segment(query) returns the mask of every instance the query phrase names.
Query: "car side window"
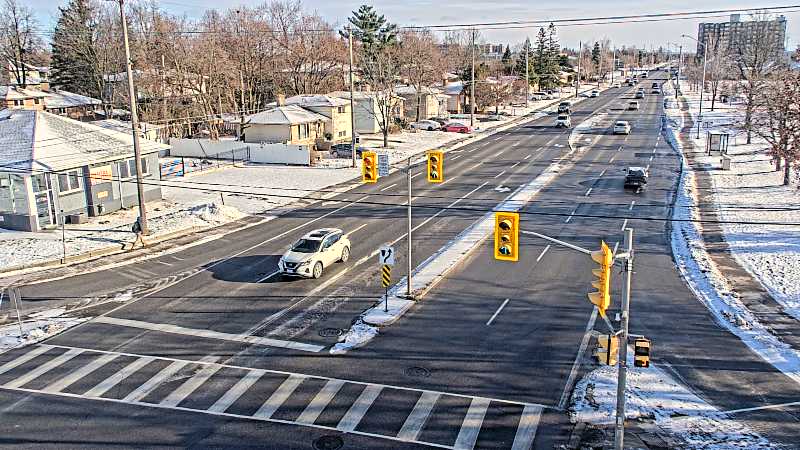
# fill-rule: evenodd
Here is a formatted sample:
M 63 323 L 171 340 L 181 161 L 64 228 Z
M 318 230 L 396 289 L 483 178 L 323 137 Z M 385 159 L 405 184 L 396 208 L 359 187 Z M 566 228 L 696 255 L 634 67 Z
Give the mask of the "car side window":
M 342 234 L 336 234 L 329 236 L 324 240 L 323 245 L 323 249 L 326 250 L 331 247 L 340 239 L 341 235 Z

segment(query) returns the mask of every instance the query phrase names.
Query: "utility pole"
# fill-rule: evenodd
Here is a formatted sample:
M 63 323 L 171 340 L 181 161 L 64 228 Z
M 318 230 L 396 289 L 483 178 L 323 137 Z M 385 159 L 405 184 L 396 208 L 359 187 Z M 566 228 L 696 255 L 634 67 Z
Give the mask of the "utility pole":
M 127 27 L 126 18 L 124 10 L 124 0 L 116 0 L 119 4 L 125 52 L 126 70 L 130 103 L 131 122 L 135 163 L 137 191 L 139 211 L 139 221 L 142 235 L 149 234 L 146 215 L 145 200 L 142 179 L 142 167 L 139 137 L 139 126 L 136 97 L 134 85 Z
M 526 38 L 525 47 L 525 107 L 528 108 L 529 106 L 529 93 L 530 89 L 529 80 L 529 61 L 530 43 L 529 38 Z
M 475 96 L 475 37 L 475 29 L 473 29 L 471 33 L 471 72 L 470 95 L 470 128 L 474 127 Z
M 611 79 L 611 83 L 613 86 L 614 80 L 614 73 L 616 69 L 616 51 L 615 47 L 613 48 L 612 49 L 612 58 Z
M 678 99 L 678 95 L 680 90 L 680 79 L 682 60 L 682 45 L 679 46 L 678 63 L 677 76 L 675 90 L 675 96 L 676 100 Z
M 624 243 L 625 253 L 616 257 L 625 259 L 625 279 L 622 300 L 622 307 L 621 328 L 619 334 L 619 342 L 617 395 L 615 437 L 615 450 L 623 450 L 624 440 L 625 396 L 625 391 L 627 371 L 627 346 L 631 291 L 633 268 L 633 230 L 626 227 L 625 232 Z
M 349 24 L 346 28 L 348 35 L 349 63 L 349 76 L 350 96 L 351 118 L 351 133 L 352 137 L 351 141 L 352 165 L 351 167 L 356 168 L 356 142 L 355 123 L 354 100 L 354 87 L 353 64 L 353 47 L 352 30 Z M 389 101 L 391 104 L 391 95 Z
M 409 157 L 407 161 L 407 171 L 406 169 L 408 188 L 407 225 L 407 293 L 406 297 L 409 299 L 413 299 L 412 286 L 412 185 L 411 162 L 412 157 Z
M 579 94 L 579 90 L 581 75 L 581 70 L 582 48 L 582 41 L 579 41 L 579 42 L 578 65 L 575 92 L 575 98 L 577 98 Z

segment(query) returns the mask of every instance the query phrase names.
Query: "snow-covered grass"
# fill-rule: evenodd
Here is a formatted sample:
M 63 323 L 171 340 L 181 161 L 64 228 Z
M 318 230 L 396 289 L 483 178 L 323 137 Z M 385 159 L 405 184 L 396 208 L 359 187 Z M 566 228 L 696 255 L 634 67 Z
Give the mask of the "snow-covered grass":
M 629 363 L 626 384 L 626 418 L 650 421 L 674 441 L 680 442 L 680 449 L 712 449 L 719 450 L 753 448 L 775 448 L 764 438 L 740 422 L 731 419 L 722 414 L 712 406 L 691 392 L 666 372 L 652 364 L 649 368 L 637 368 L 633 366 L 632 351 L 628 351 Z M 572 421 L 601 426 L 614 425 L 616 410 L 617 366 L 603 366 L 587 374 L 576 386 L 573 392 L 570 414 Z
M 15 310 L 9 306 L 7 297 L 2 310 L 3 316 L 7 316 L 5 320 L 11 320 L 6 325 L 0 326 L 0 352 L 21 346 L 32 344 L 59 333 L 69 328 L 91 319 L 87 317 L 78 318 L 65 316 L 66 308 L 56 308 L 29 315 L 22 323 L 22 332 L 20 336 L 20 325 L 17 319 Z

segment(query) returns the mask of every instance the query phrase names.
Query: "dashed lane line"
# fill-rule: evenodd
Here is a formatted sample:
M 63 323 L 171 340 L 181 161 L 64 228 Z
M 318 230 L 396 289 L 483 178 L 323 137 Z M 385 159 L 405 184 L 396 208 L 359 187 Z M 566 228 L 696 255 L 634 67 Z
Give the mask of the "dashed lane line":
M 588 197 L 591 193 L 593 189 L 593 187 L 590 187 L 583 196 Z
M 495 178 L 497 178 L 501 176 L 507 172 L 505 170 L 501 172 L 494 177 Z
M 486 323 L 487 326 L 491 325 L 491 324 L 508 303 L 510 299 L 506 298 Z
M 621 229 L 623 232 L 626 228 L 628 223 L 628 219 L 625 219 L 623 222 Z
M 635 201 L 631 201 L 631 203 L 628 209 L 629 209 L 629 211 L 633 209 L 635 204 Z
M 380 192 L 383 192 L 392 188 L 398 185 L 395 183 L 381 189 L 380 188 Z
M 544 256 L 551 247 L 552 246 L 548 244 L 543 250 L 539 256 L 537 257 L 536 262 L 539 262 Z
M 569 223 L 571 220 L 576 211 L 574 210 L 573 210 L 566 219 L 565 222 L 565 223 Z

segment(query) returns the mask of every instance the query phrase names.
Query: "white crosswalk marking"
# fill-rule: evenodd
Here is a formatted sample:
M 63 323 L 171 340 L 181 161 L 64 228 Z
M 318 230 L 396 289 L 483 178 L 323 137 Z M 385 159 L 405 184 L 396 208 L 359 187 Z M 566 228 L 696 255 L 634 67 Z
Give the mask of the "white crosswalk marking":
M 57 367 L 75 357 L 84 351 L 83 350 L 77 349 L 72 349 L 41 365 L 30 371 L 23 376 L 5 384 L 6 387 L 13 388 L 18 388 L 37 378 L 47 372 Z
M 343 431 L 353 431 L 357 426 L 371 405 L 380 393 L 383 386 L 367 385 L 360 395 L 347 412 L 342 418 L 337 426 L 337 429 Z
M 512 450 L 527 450 L 531 449 L 536 433 L 540 419 L 542 410 L 542 407 L 537 405 L 526 405 L 520 418 L 519 424 L 512 446 Z
M 302 413 L 297 420 L 297 422 L 307 424 L 313 424 L 325 408 L 345 383 L 341 380 L 329 380 Z
M 214 357 L 205 362 L 212 363 L 205 366 L 192 377 L 187 380 L 179 387 L 160 402 L 161 405 L 170 406 L 176 406 L 204 383 L 219 370 L 222 366 L 213 363 L 219 360 L 219 357 Z
M 155 358 L 149 357 L 143 357 L 133 361 L 125 367 L 97 385 L 93 388 L 85 393 L 84 395 L 90 397 L 101 397 L 106 392 L 112 388 L 144 366 L 155 360 Z
M 181 369 L 188 364 L 188 361 L 175 361 L 164 368 L 126 396 L 122 401 L 131 402 L 135 402 L 142 399 L 159 386 L 167 379 L 176 373 Z
M 437 402 L 441 394 L 430 392 L 423 392 L 405 422 L 397 436 L 400 439 L 408 441 L 416 441 L 418 435 L 425 424 L 436 402 Z
M 484 398 L 474 397 L 471 402 L 454 445 L 454 450 L 470 450 L 474 448 L 482 424 L 487 410 L 491 400 Z
M 239 398 L 257 381 L 266 373 L 262 370 L 251 370 L 209 408 L 209 411 L 216 412 L 224 412 Z
M 31 360 L 52 348 L 52 347 L 44 345 L 38 346 L 40 347 L 35 347 L 31 350 L 13 360 L 6 363 L 2 366 L 0 366 L 0 374 L 7 372 Z
M 106 364 L 118 357 L 116 354 L 103 354 L 86 365 L 81 367 L 44 388 L 44 392 L 59 392 Z
M 270 418 L 277 410 L 288 398 L 300 384 L 304 381 L 306 377 L 300 375 L 292 374 L 286 379 L 253 416 L 264 418 Z

